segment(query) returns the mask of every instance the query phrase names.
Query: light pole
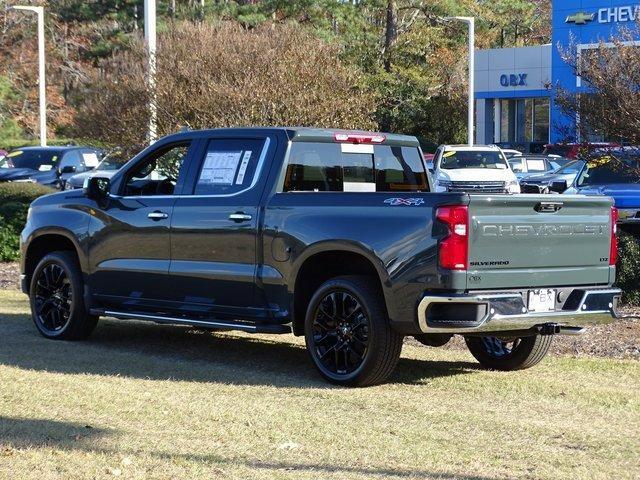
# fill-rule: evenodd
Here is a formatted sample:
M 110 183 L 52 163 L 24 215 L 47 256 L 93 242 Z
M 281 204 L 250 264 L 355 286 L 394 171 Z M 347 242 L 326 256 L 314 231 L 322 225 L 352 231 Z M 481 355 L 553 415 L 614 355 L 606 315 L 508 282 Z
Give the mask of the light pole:
M 468 46 L 469 50 L 468 57 L 468 65 L 469 69 L 468 78 L 469 86 L 468 97 L 468 142 L 469 146 L 473 146 L 474 142 L 474 128 L 475 106 L 474 90 L 475 86 L 475 17 L 447 17 L 443 19 L 448 21 L 455 20 L 464 22 L 468 24 L 469 32 L 469 39 Z
M 144 19 L 145 39 L 148 50 L 148 82 L 150 98 L 149 111 L 148 139 L 150 144 L 155 142 L 157 135 L 157 117 L 156 94 L 156 0 L 144 0 Z
M 38 38 L 39 70 L 39 106 L 40 136 L 40 145 L 44 147 L 47 145 L 46 116 L 46 95 L 45 72 L 45 48 L 44 25 L 44 8 L 41 6 L 14 6 L 11 8 L 18 10 L 31 11 L 37 13 L 38 27 Z

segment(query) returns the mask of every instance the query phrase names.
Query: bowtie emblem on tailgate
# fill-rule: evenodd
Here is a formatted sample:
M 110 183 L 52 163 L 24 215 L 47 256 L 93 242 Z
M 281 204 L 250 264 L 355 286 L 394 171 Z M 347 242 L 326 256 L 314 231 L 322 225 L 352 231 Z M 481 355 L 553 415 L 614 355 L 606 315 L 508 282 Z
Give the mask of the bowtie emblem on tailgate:
M 563 206 L 563 202 L 555 202 L 541 201 L 535 205 L 534 210 L 540 213 L 554 213 L 560 210 Z

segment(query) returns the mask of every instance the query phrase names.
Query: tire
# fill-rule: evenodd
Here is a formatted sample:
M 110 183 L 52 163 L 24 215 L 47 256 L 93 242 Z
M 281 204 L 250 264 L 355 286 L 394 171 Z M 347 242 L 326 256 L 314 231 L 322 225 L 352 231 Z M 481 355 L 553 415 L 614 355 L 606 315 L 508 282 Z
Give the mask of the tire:
M 402 349 L 403 335 L 391 329 L 382 294 L 371 277 L 363 276 L 342 276 L 330 280 L 321 285 L 311 299 L 305 317 L 305 339 L 308 352 L 317 369 L 326 380 L 338 385 L 364 387 L 384 382 L 395 369 Z
M 518 338 L 509 338 L 505 339 L 497 337 L 466 337 L 465 341 L 470 352 L 484 367 L 496 370 L 510 371 L 527 369 L 539 363 L 546 355 L 551 345 L 553 337 L 549 335 L 536 335 Z M 514 345 L 509 347 L 510 342 Z
M 46 255 L 37 265 L 31 278 L 29 294 L 32 318 L 37 329 L 45 338 L 64 340 L 79 340 L 87 338 L 93 332 L 99 317 L 89 314 L 84 303 L 83 291 L 84 284 L 81 270 L 77 259 L 73 253 L 66 251 L 57 251 Z

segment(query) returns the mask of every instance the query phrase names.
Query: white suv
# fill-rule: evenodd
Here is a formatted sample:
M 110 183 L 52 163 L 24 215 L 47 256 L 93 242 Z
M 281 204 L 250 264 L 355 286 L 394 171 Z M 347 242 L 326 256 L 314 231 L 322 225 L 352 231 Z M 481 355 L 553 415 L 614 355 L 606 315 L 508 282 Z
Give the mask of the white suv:
M 481 146 L 443 145 L 438 148 L 434 158 L 434 170 L 433 175 L 436 192 L 498 193 L 511 194 L 520 193 L 520 185 L 506 158 L 500 148 L 496 146 Z

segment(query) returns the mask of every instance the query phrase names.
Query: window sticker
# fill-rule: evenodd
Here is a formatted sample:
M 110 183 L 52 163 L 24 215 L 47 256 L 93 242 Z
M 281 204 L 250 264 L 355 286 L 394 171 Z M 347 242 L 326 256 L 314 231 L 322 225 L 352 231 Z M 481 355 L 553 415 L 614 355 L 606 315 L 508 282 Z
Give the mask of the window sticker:
M 91 152 L 89 153 L 84 153 L 82 154 L 84 161 L 85 165 L 92 168 L 98 165 L 99 161 L 97 156 L 96 153 Z
M 447 151 L 449 152 L 445 152 L 442 156 L 443 158 L 447 158 L 456 155 L 457 152 L 455 151 Z
M 9 158 L 13 157 L 18 156 L 24 153 L 20 150 L 15 150 L 17 151 L 10 152 L 5 156 Z
M 343 184 L 343 192 L 376 192 L 376 184 L 369 182 L 353 182 L 345 181 Z
M 241 161 L 240 168 L 236 180 L 236 185 L 240 185 L 243 183 L 245 174 L 252 154 L 252 150 L 246 150 L 242 158 L 242 163 Z
M 53 167 L 52 165 L 43 164 L 38 167 L 38 170 L 42 172 L 51 171 Z
M 199 183 L 218 185 L 232 185 L 234 177 L 241 159 L 242 151 L 218 151 L 216 152 L 208 152 L 200 176 Z

